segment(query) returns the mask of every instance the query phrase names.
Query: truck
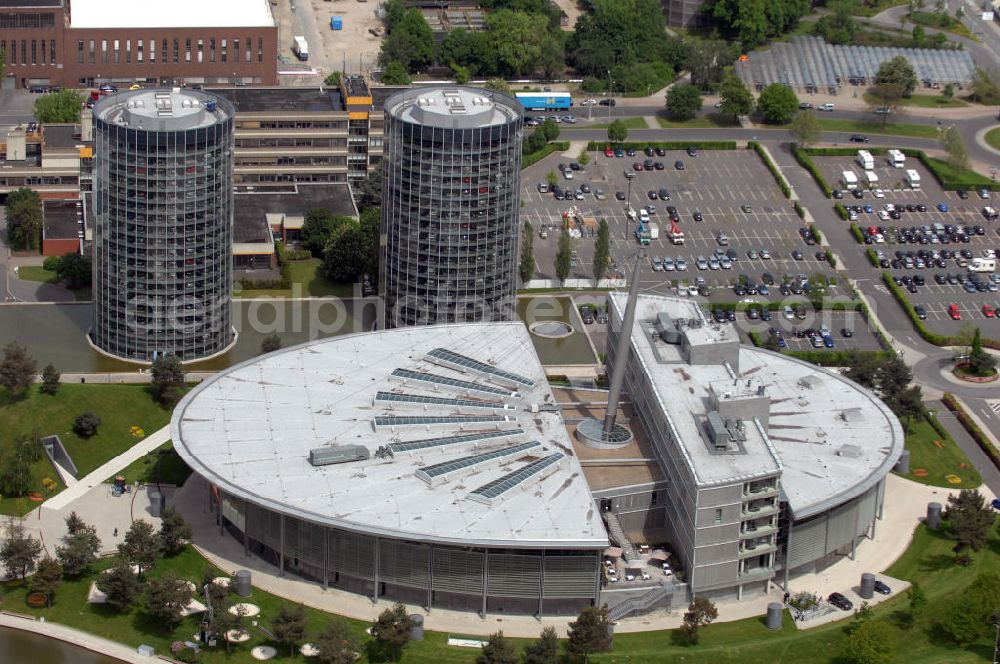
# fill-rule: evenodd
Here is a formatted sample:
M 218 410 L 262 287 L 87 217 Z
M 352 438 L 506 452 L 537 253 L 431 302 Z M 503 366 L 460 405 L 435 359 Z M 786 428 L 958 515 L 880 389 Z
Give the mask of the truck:
M 651 239 L 649 225 L 645 222 L 640 222 L 636 228 L 635 236 L 641 245 L 646 246 L 650 244 Z
M 675 245 L 683 245 L 685 240 L 683 232 L 677 223 L 671 220 L 669 235 L 671 242 Z
M 890 165 L 896 168 L 904 168 L 906 157 L 899 149 L 889 149 L 887 152 L 887 160 Z
M 968 272 L 978 272 L 982 273 L 989 272 L 991 273 L 996 271 L 996 258 L 982 258 L 976 257 L 971 260 L 968 266 Z
M 841 180 L 845 188 L 852 190 L 858 188 L 858 179 L 855 173 L 851 171 L 846 170 L 842 172 L 842 176 Z
M 649 229 L 649 233 L 650 239 L 654 240 L 659 238 L 660 233 L 659 232 L 660 230 L 658 224 L 655 222 L 646 222 Z
M 871 153 L 866 150 L 857 150 L 857 161 L 865 171 L 870 171 L 874 169 L 874 159 Z
M 293 44 L 292 48 L 293 52 L 300 61 L 307 61 L 309 56 L 307 40 L 304 36 L 293 36 Z
M 908 186 L 912 189 L 921 189 L 921 179 L 919 174 L 916 170 L 912 169 L 907 169 L 905 173 L 906 173 L 906 179 Z
M 517 93 L 514 95 L 526 110 L 545 111 L 562 111 L 569 110 L 573 105 L 572 99 L 570 93 L 558 92 L 546 92 L 544 93 Z

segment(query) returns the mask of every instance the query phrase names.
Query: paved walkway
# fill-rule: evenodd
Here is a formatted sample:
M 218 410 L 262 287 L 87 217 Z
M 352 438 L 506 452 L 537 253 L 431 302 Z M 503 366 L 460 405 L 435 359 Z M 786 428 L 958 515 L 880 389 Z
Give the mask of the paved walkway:
M 133 462 L 151 452 L 166 442 L 170 439 L 170 427 L 166 426 L 149 435 L 144 439 L 120 455 L 110 460 L 78 481 L 41 505 L 40 509 L 59 511 L 99 484 L 103 482 Z
M 195 547 L 208 559 L 231 575 L 241 569 L 251 570 L 253 585 L 273 594 L 323 610 L 362 620 L 373 620 L 389 603 L 330 588 L 300 578 L 290 573 L 280 577 L 277 567 L 252 554 L 244 556 L 242 545 L 230 536 L 221 532 L 208 508 L 208 491 L 206 483 L 195 474 L 175 495 L 173 501 L 193 527 Z M 789 588 L 791 592 L 806 590 L 825 596 L 834 591 L 848 591 L 859 584 L 862 572 L 880 572 L 899 558 L 909 545 L 914 529 L 925 514 L 927 502 L 946 502 L 949 490 L 916 483 L 894 475 L 889 475 L 884 518 L 877 522 L 874 540 L 863 540 L 858 546 L 855 559 L 846 556 L 823 571 L 792 577 Z M 409 606 L 407 610 L 424 615 L 427 629 L 448 633 L 487 635 L 501 628 L 510 637 L 535 637 L 543 627 L 551 625 L 562 635 L 566 634 L 569 618 L 546 618 L 540 621 L 531 616 L 487 615 L 485 619 L 475 614 L 434 608 L 429 612 L 418 606 Z M 620 633 L 667 629 L 680 626 L 685 606 L 676 603 L 672 610 L 659 610 L 643 616 L 623 619 L 615 628 Z M 730 621 L 763 615 L 769 602 L 780 601 L 784 590 L 775 585 L 770 595 L 744 599 L 739 602 L 718 603 L 719 621 Z

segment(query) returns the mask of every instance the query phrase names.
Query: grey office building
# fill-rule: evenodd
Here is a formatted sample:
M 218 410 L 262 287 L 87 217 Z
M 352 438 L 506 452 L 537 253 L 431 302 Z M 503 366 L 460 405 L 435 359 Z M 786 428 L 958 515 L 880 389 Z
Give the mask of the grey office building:
M 230 311 L 233 190 L 233 106 L 214 96 L 191 90 L 150 89 L 124 92 L 102 99 L 94 109 L 95 149 L 94 184 L 94 323 L 90 338 L 99 349 L 117 357 L 150 362 L 159 355 L 172 354 L 185 361 L 207 357 L 225 349 L 234 338 Z
M 509 320 L 514 318 L 519 226 L 519 175 L 523 109 L 515 99 L 489 91 L 458 87 L 407 90 L 390 97 L 385 104 L 384 182 L 382 198 L 380 284 L 387 327 L 467 321 Z

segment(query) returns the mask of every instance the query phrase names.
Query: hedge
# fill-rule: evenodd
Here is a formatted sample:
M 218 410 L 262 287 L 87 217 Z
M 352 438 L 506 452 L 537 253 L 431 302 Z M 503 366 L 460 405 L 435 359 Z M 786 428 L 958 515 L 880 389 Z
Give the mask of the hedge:
M 834 206 L 835 211 L 842 220 L 848 220 L 850 216 L 848 210 L 843 204 L 838 202 Z
M 931 173 L 942 187 L 947 190 L 984 188 L 994 191 L 1000 191 L 1000 183 L 995 182 L 971 170 L 967 170 L 963 173 L 955 173 L 951 166 L 939 159 L 928 157 L 923 150 L 903 149 L 902 151 L 906 156 L 917 158 Z
M 826 180 L 810 157 L 810 153 L 794 143 L 791 146 L 792 153 L 798 164 L 807 170 L 812 176 L 820 188 L 828 198 L 832 197 L 832 190 Z
M 891 358 L 892 353 L 885 351 L 828 350 L 823 351 L 817 350 L 807 350 L 803 351 L 788 351 L 787 355 L 822 366 L 843 366 L 849 362 L 852 358 L 859 356 L 866 356 L 870 355 L 880 361 L 886 361 Z
M 869 246 L 866 250 L 866 255 L 870 263 L 874 267 L 880 267 L 880 261 L 874 249 Z
M 864 234 L 860 228 L 856 223 L 851 223 L 849 229 L 851 234 L 854 238 L 859 244 L 864 244 Z
M 738 147 L 735 141 L 683 141 L 661 142 L 634 142 L 613 143 L 609 141 L 592 141 L 587 144 L 587 151 L 603 151 L 607 145 L 613 145 L 624 149 L 633 148 L 640 151 L 646 147 L 661 148 L 665 150 L 685 150 L 690 147 L 705 150 L 734 150 Z
M 815 224 L 811 224 L 809 227 L 812 234 L 818 244 L 822 244 L 823 240 L 822 234 Z
M 801 219 L 805 219 L 805 210 L 798 200 L 793 202 L 793 207 L 795 211 Z
M 889 272 L 882 272 L 883 282 L 906 312 L 919 335 L 927 342 L 939 346 L 950 346 L 962 344 L 964 342 L 956 337 L 938 334 L 929 330 L 924 323 L 916 314 L 905 293 L 902 288 L 895 284 Z M 1000 341 L 983 337 L 982 346 L 1000 351 Z
M 771 173 L 785 197 L 790 198 L 791 194 L 791 190 L 789 185 L 783 176 L 760 143 L 756 141 L 751 141 L 747 145 L 748 149 L 753 149 L 759 156 Z M 803 216 L 800 212 L 800 217 Z
M 996 467 L 1000 470 L 1000 453 L 983 431 L 972 419 L 952 394 L 947 392 L 942 395 L 941 401 L 948 409 L 954 413 L 957 420 L 966 430 L 982 450 L 991 460 Z
M 803 149 L 807 154 L 813 156 L 856 156 L 858 150 L 864 149 L 874 156 L 885 155 L 887 152 L 887 148 L 881 147 L 862 147 L 860 146 L 856 148 L 847 147 L 841 148 L 836 148 L 828 147 L 824 148 L 814 147 Z
M 569 149 L 569 141 L 559 141 L 546 144 L 543 148 L 522 157 L 521 164 L 522 169 L 526 168 L 534 164 L 553 153 L 559 151 L 564 151 Z
M 828 262 L 835 270 L 837 267 L 837 257 L 833 254 L 831 250 L 827 250 L 825 253 Z
M 833 311 L 855 311 L 864 313 L 864 303 L 859 300 L 844 301 L 840 300 L 828 301 L 821 299 L 809 299 L 807 300 L 795 300 L 788 306 L 810 305 L 814 312 L 826 310 Z M 710 302 L 702 303 L 702 308 L 709 311 L 716 309 L 727 311 L 731 310 L 744 311 L 750 308 L 766 308 L 771 311 L 781 311 L 789 303 L 785 301 L 747 302 Z

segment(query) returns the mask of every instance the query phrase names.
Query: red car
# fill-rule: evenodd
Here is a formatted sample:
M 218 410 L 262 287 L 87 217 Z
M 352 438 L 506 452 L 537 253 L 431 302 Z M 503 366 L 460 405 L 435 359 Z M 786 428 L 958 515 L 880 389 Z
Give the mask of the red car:
M 996 310 L 991 306 L 985 303 L 982 307 L 982 311 L 983 315 L 987 318 L 997 318 Z
M 604 155 L 609 158 L 614 156 L 614 152 L 610 145 L 608 145 L 604 150 Z
M 642 171 L 643 169 L 643 164 L 636 161 L 633 165 L 633 170 L 636 171 Z
M 947 310 L 948 315 L 954 320 L 961 320 L 961 313 L 959 309 L 956 304 L 950 304 Z

